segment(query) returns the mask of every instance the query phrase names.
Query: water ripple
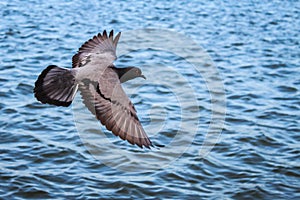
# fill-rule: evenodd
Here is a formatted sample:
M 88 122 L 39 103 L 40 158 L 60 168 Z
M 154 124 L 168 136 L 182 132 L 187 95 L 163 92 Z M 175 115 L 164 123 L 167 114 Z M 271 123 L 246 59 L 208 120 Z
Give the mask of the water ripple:
M 206 2 L 138 1 L 127 2 L 95 1 L 45 1 L 41 2 L 34 0 L 24 2 L 3 0 L 0 4 L 0 95 L 1 99 L 0 106 L 0 199 L 7 199 L 129 199 L 271 199 L 299 199 L 300 177 L 299 154 L 300 111 L 299 30 L 299 4 L 295 1 L 267 1 L 236 2 L 215 0 Z M 166 145 L 159 150 L 145 151 L 132 147 L 106 131 L 103 135 L 99 135 L 100 124 L 89 123 L 93 117 L 81 110 L 80 114 L 87 119 L 82 125 L 90 141 L 100 141 L 94 146 L 80 136 L 75 123 L 74 108 L 62 108 L 41 104 L 36 101 L 32 93 L 34 82 L 43 68 L 52 63 L 66 68 L 71 66 L 71 58 L 83 41 L 104 29 L 121 31 L 150 28 L 168 28 L 186 35 L 194 40 L 208 52 L 220 72 L 225 85 L 227 100 L 227 112 L 225 126 L 217 144 L 207 157 L 198 157 L 198 151 L 204 140 L 211 122 L 212 109 L 211 98 L 204 78 L 205 70 L 199 74 L 184 59 L 169 52 L 163 52 L 150 47 L 121 56 L 116 63 L 121 66 L 133 65 L 140 66 L 147 76 L 146 84 L 142 85 L 138 80 L 124 85 L 136 107 L 142 123 L 150 132 L 151 137 L 156 143 Z M 191 143 L 182 155 L 173 160 L 166 156 L 175 152 L 169 152 L 175 136 L 180 136 L 177 144 Z M 136 170 L 138 166 L 149 163 L 151 159 L 159 160 L 158 166 L 168 161 L 168 165 L 153 171 Z M 121 152 L 131 153 L 122 156 L 112 153 L 114 149 L 107 149 L 106 138 Z M 98 160 L 90 153 L 90 149 L 102 151 Z M 187 94 L 191 88 L 194 92 L 194 98 L 198 105 Z M 194 137 L 190 138 L 191 130 L 196 127 L 198 131 Z M 182 123 L 186 123 L 188 127 L 177 133 Z M 173 88 L 157 82 L 168 84 L 171 80 L 174 84 Z M 163 32 L 157 38 L 161 43 L 163 36 L 167 33 Z M 116 168 L 105 165 L 108 161 L 115 164 Z M 130 173 L 117 169 L 127 167 Z M 223 93 L 215 92 L 216 97 L 222 97 Z M 184 52 L 194 52 L 185 47 Z M 209 78 L 219 79 L 215 75 Z M 189 59 L 193 59 L 193 55 L 189 55 Z M 159 154 L 165 150 L 167 154 Z M 177 151 L 184 147 L 178 146 Z

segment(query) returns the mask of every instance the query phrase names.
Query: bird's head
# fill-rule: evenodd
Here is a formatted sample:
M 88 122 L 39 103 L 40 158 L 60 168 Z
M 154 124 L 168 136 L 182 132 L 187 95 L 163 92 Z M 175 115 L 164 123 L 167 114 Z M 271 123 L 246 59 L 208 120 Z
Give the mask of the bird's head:
M 117 72 L 119 76 L 119 78 L 121 82 L 122 83 L 127 81 L 138 77 L 142 77 L 142 78 L 146 79 L 146 78 L 142 73 L 141 69 L 137 67 L 128 67 L 126 68 L 119 68 L 118 67 Z

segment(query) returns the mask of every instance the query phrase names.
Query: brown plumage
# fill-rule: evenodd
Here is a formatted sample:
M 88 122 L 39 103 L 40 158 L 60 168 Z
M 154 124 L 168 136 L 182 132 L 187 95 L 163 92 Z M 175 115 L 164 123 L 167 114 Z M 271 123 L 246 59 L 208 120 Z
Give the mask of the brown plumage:
M 116 53 L 116 49 L 121 33 L 118 33 L 114 39 L 112 30 L 108 36 L 106 30 L 104 32 L 93 37 L 82 45 L 72 59 L 72 69 L 62 68 L 52 65 L 45 69 L 41 74 L 35 84 L 34 92 L 37 99 L 42 102 L 59 106 L 69 106 L 71 103 L 78 88 L 84 103 L 87 107 L 105 127 L 116 135 L 132 144 L 135 144 L 142 148 L 143 146 L 150 148 L 152 144 L 144 130 L 138 118 L 136 110 L 120 84 L 137 77 L 144 77 L 140 69 L 135 67 L 117 68 L 113 65 L 113 61 L 117 58 Z

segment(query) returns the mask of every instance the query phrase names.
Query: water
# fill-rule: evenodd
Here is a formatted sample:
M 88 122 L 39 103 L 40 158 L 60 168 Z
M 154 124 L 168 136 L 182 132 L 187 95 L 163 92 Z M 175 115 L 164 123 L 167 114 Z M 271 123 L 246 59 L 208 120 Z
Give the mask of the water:
M 300 57 L 299 32 L 300 4 L 296 1 L 250 1 L 246 2 L 220 1 L 200 2 L 154 1 L 134 2 L 89 1 L 5 1 L 0 2 L 0 98 L 1 127 L 0 158 L 0 199 L 25 199 L 29 198 L 50 199 L 106 199 L 110 198 L 123 199 L 131 198 L 166 199 L 300 199 L 300 148 L 299 143 L 300 123 L 300 74 L 299 65 Z M 144 81 L 137 79 L 124 85 L 136 107 L 140 118 L 153 142 L 166 145 L 163 149 L 143 150 L 131 146 L 106 132 L 80 104 L 80 96 L 76 97 L 73 107 L 61 108 L 41 104 L 34 99 L 32 92 L 34 83 L 39 73 L 50 63 L 66 67 L 71 66 L 71 57 L 83 42 L 104 29 L 124 32 L 122 39 L 130 38 L 129 33 L 146 28 L 161 30 L 170 30 L 184 35 L 194 41 L 208 53 L 217 68 L 224 85 L 226 97 L 226 118 L 224 128 L 218 142 L 207 156 L 199 156 L 199 151 L 209 130 L 213 109 L 209 87 L 205 79 L 205 72 L 195 73 L 191 64 L 170 52 L 150 48 L 132 52 L 121 57 L 116 63 L 121 66 L 132 65 L 141 66 L 148 79 Z M 164 166 L 144 169 L 139 166 L 161 162 Z M 139 44 L 132 42 L 133 50 Z M 186 148 L 180 144 L 189 144 Z M 189 99 L 191 93 L 194 99 Z

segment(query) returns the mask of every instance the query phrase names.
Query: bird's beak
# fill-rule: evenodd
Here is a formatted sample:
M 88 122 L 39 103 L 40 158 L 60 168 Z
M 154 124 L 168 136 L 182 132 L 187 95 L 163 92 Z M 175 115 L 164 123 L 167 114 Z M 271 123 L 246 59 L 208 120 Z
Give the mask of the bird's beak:
M 147 78 L 143 75 L 139 76 L 145 79 Z

